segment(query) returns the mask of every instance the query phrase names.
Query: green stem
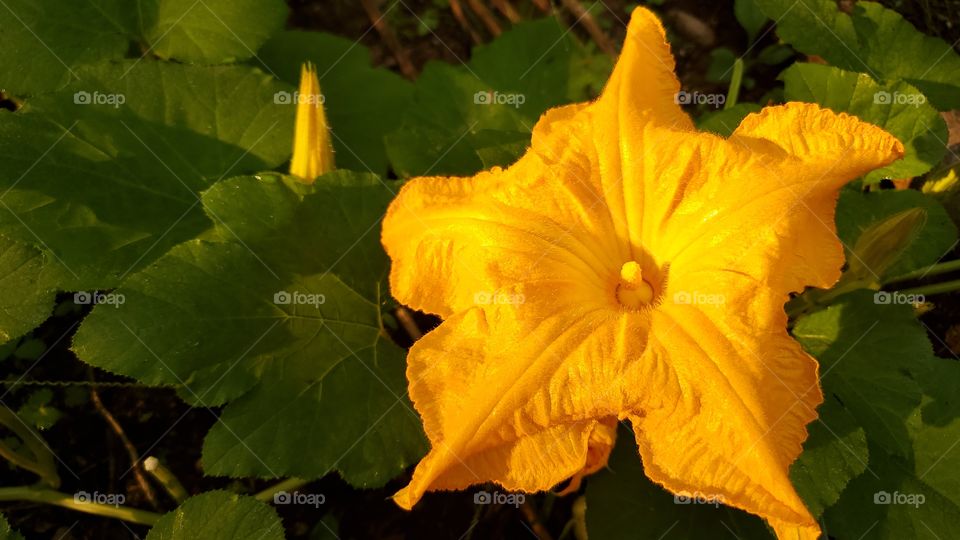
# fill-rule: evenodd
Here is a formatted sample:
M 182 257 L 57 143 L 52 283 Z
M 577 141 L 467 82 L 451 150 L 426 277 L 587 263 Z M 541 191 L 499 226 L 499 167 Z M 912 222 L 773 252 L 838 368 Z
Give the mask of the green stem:
M 18 500 L 49 504 L 80 512 L 123 520 L 129 522 L 149 526 L 153 526 L 161 516 L 153 512 L 112 505 L 89 502 L 80 502 L 76 500 L 74 495 L 67 494 L 53 490 L 37 489 L 27 486 L 0 488 L 0 501 L 14 501 Z
M 867 288 L 876 288 L 876 285 L 866 280 L 861 280 L 851 279 L 845 282 L 841 277 L 841 281 L 833 288 L 825 291 L 816 289 L 810 290 L 787 303 L 786 312 L 789 318 L 794 319 L 801 315 L 810 313 L 829 306 L 832 301 L 838 297 L 855 290 Z
M 884 281 L 884 285 L 933 276 L 957 270 L 960 270 L 960 259 L 936 264 L 922 268 L 891 278 Z
M 292 490 L 307 484 L 310 481 L 294 477 L 292 477 L 272 485 L 254 495 L 254 498 L 263 502 L 272 502 L 274 494 L 284 491 Z
M 47 446 L 42 436 L 25 423 L 13 412 L 6 408 L 0 408 L 0 424 L 6 427 L 19 437 L 35 459 L 30 460 L 23 456 L 7 455 L 16 452 L 4 446 L 4 451 L 0 453 L 13 463 L 39 475 L 42 480 L 52 488 L 58 488 L 60 484 L 60 479 L 58 475 L 54 456 Z
M 960 279 L 946 282 L 918 287 L 899 291 L 899 293 L 906 295 L 922 295 L 926 296 L 946 293 L 960 290 Z
M 729 109 L 736 105 L 739 95 L 744 69 L 744 63 L 741 58 L 737 58 L 734 63 L 730 84 L 728 90 L 727 98 L 725 102 L 724 109 Z
M 155 457 L 152 456 L 145 459 L 143 463 L 144 469 L 156 479 L 170 496 L 179 504 L 188 498 L 189 495 L 181 483 L 172 472 L 168 469 Z

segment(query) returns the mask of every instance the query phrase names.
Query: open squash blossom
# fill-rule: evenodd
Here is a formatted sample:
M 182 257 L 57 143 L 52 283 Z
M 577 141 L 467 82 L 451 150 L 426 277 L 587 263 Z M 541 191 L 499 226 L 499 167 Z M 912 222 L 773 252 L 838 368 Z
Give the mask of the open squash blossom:
M 312 183 L 318 176 L 334 170 L 334 155 L 320 87 L 315 67 L 308 62 L 302 66 L 299 90 L 295 95 L 297 109 L 296 114 L 293 153 L 289 172 L 307 183 Z
M 444 317 L 444 323 L 415 343 L 408 355 L 409 391 L 433 448 L 416 468 L 411 482 L 393 498 L 409 510 L 427 491 L 457 489 L 492 481 L 509 490 L 540 491 L 579 479 L 606 464 L 620 419 L 631 423 L 647 476 L 672 492 L 706 495 L 766 518 L 781 538 L 817 539 L 820 529 L 789 481 L 788 468 L 798 455 L 821 400 L 817 364 L 788 333 L 784 302 L 807 285 L 828 288 L 838 279 L 844 256 L 833 225 L 838 190 L 846 182 L 903 156 L 903 144 L 884 131 L 852 117 L 798 102 L 769 108 L 745 118 L 729 139 L 697 131 L 674 99 L 680 89 L 662 25 L 648 9 L 635 9 L 622 54 L 599 100 L 548 110 L 533 130 L 531 149 L 512 167 L 483 172 L 471 178 L 417 178 L 406 184 L 387 212 L 381 239 L 392 260 L 391 291 L 403 304 Z

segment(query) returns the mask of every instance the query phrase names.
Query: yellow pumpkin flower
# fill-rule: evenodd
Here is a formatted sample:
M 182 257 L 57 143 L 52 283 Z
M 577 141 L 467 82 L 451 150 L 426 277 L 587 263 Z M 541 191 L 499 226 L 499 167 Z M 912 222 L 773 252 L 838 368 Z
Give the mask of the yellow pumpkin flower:
M 729 139 L 698 131 L 675 101 L 680 88 L 662 25 L 649 10 L 634 10 L 622 54 L 599 100 L 550 110 L 535 125 L 530 150 L 514 165 L 465 178 L 417 178 L 406 184 L 386 214 L 381 239 L 392 261 L 390 283 L 394 296 L 411 307 L 441 316 L 445 322 L 415 343 L 408 355 L 409 390 L 432 446 L 416 468 L 411 482 L 393 498 L 409 510 L 427 491 L 457 489 L 492 481 L 509 490 L 540 491 L 604 467 L 620 420 L 631 422 L 647 476 L 670 491 L 703 494 L 766 518 L 781 538 L 817 539 L 820 530 L 787 476 L 822 400 L 816 363 L 788 333 L 784 304 L 790 293 L 808 286 L 829 287 L 838 279 L 844 256 L 834 228 L 834 207 L 842 184 L 903 156 L 902 143 L 873 125 L 808 104 L 790 103 L 747 116 Z
M 315 67 L 308 62 L 302 66 L 299 90 L 294 96 L 297 105 L 293 150 L 290 173 L 307 183 L 312 183 L 318 176 L 334 170 L 334 154 L 324 107 L 324 101 Z

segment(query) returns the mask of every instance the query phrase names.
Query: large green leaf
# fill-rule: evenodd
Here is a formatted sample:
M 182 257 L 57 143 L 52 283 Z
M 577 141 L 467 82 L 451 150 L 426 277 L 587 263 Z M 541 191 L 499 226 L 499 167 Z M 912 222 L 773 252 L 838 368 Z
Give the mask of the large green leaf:
M 285 3 L 280 0 L 140 0 L 137 9 L 146 15 L 142 30 L 144 41 L 149 50 L 161 58 L 203 63 L 218 63 L 253 57 L 258 49 L 273 33 L 281 28 L 287 15 Z
M 0 204 L 0 231 L 13 240 L 41 247 L 50 254 L 44 284 L 65 289 L 104 288 L 116 286 L 124 276 L 150 262 L 177 243 L 193 237 L 210 225 L 199 204 L 198 193 L 224 176 L 272 168 L 289 158 L 293 111 L 274 102 L 274 93 L 290 88 L 247 66 L 206 68 L 146 61 L 137 63 L 110 64 L 83 70 L 84 80 L 62 91 L 30 100 L 21 112 L 0 114 Z
M 240 177 L 219 183 L 204 195 L 204 208 L 219 221 L 209 240 L 195 240 L 176 247 L 150 267 L 133 276 L 116 292 L 126 299 L 121 307 L 98 306 L 83 324 L 73 345 L 81 359 L 110 371 L 130 376 L 149 384 L 175 386 L 186 400 L 198 406 L 230 402 L 204 444 L 203 461 L 207 473 L 236 476 L 322 476 L 335 469 L 356 485 L 381 485 L 426 450 L 421 428 L 405 394 L 404 352 L 386 337 L 379 312 L 386 290 L 387 259 L 379 244 L 379 222 L 393 193 L 374 176 L 342 172 L 321 177 L 314 186 L 305 186 L 286 176 Z
M 400 128 L 387 136 L 387 151 L 395 170 L 403 177 L 430 174 L 471 174 L 482 168 L 509 164 L 519 156 L 528 144 L 532 128 L 541 114 L 549 108 L 573 101 L 586 100 L 596 85 L 581 76 L 591 72 L 593 78 L 606 78 L 607 70 L 601 67 L 585 70 L 586 58 L 591 56 L 589 50 L 579 45 L 573 37 L 552 18 L 517 25 L 489 45 L 476 47 L 470 63 L 456 67 L 435 62 L 428 65 L 417 81 L 413 106 L 408 109 Z
M 923 174 L 939 163 L 946 152 L 947 126 L 943 119 L 916 88 L 902 81 L 885 84 L 878 83 L 868 75 L 815 64 L 794 64 L 782 74 L 785 85 L 785 98 L 789 101 L 802 101 L 816 103 L 837 112 L 849 113 L 884 129 L 895 136 L 904 144 L 906 151 L 904 158 L 888 166 L 872 172 L 865 177 L 866 182 L 877 181 L 883 178 L 911 178 Z
M 911 443 L 906 424 L 907 419 L 921 403 L 921 389 L 909 372 L 915 364 L 932 359 L 932 349 L 923 328 L 915 321 L 911 304 L 876 303 L 873 291 L 861 290 L 844 296 L 839 303 L 800 319 L 794 327 L 793 334 L 809 353 L 815 356 L 820 364 L 821 383 L 825 395 L 835 396 L 863 428 L 869 439 L 895 455 L 906 456 L 910 454 Z
M 259 57 L 271 71 L 284 80 L 294 85 L 299 83 L 301 65 L 308 60 L 316 66 L 333 137 L 337 167 L 380 174 L 386 174 L 388 165 L 383 136 L 398 127 L 402 116 L 412 99 L 413 85 L 390 71 L 371 67 L 370 53 L 365 47 L 347 39 L 327 34 L 312 32 L 289 31 L 278 34 L 263 47 Z M 293 107 L 294 99 L 284 100 Z
M 722 504 L 717 497 L 710 494 L 694 493 L 676 496 L 653 483 L 645 476 L 633 434 L 622 428 L 618 434 L 618 442 L 610 457 L 607 468 L 588 478 L 587 491 L 587 527 L 590 538 L 609 540 L 624 540 L 670 538 L 682 538 L 691 540 L 723 538 L 727 535 L 744 540 L 769 540 L 774 538 L 759 518 Z
M 71 79 L 77 79 L 75 71 L 78 67 L 108 58 L 120 58 L 128 51 L 130 41 L 128 20 L 124 19 L 122 5 L 133 7 L 134 3 L 121 0 L 95 0 L 87 1 L 65 0 L 4 0 L 0 5 L 0 79 L 3 90 L 14 95 L 21 95 L 54 89 L 63 86 Z M 133 16 L 133 9 L 128 9 L 129 15 Z
M 818 410 L 819 418 L 807 427 L 809 435 L 804 444 L 803 453 L 792 466 L 790 472 L 791 478 L 797 490 L 814 516 L 820 516 L 824 510 L 834 504 L 850 481 L 865 471 L 869 457 L 865 432 L 856 422 L 852 415 L 840 405 L 836 396 L 828 396 Z
M 288 10 L 282 0 L 46 0 L 39 2 L 28 0 L 5 0 L 0 6 L 0 81 L 7 92 L 20 96 L 58 89 L 71 81 L 85 79 L 79 68 L 105 60 L 116 60 L 126 57 L 157 56 L 161 58 L 201 63 L 219 63 L 250 58 L 271 35 L 282 27 Z
M 954 462 L 943 463 L 934 470 L 917 461 L 887 454 L 872 447 L 868 471 L 853 481 L 836 505 L 826 511 L 825 519 L 830 532 L 836 538 L 883 540 L 899 540 L 909 538 L 952 538 L 960 528 L 960 507 L 958 503 L 957 481 L 958 477 Z M 954 427 L 951 443 L 955 442 L 960 435 Z M 941 446 L 938 451 L 948 451 L 947 446 Z M 948 457 L 950 452 L 936 456 Z M 921 439 L 918 444 L 926 444 Z
M 900 191 L 884 190 L 863 193 L 853 190 L 846 190 L 841 193 L 838 205 L 836 219 L 838 235 L 843 242 L 849 259 L 849 250 L 854 247 L 862 232 L 874 224 L 902 211 L 912 208 L 922 208 L 926 215 L 926 219 L 914 238 L 891 266 L 884 271 L 877 270 L 881 275 L 876 277 L 892 277 L 936 262 L 950 251 L 957 239 L 957 228 L 941 204 L 931 197 L 914 190 L 904 190 Z
M 40 283 L 39 277 L 46 264 L 45 255 L 39 250 L 31 246 L 0 237 L 0 345 L 21 336 L 37 326 L 49 316 L 54 307 L 55 292 Z
M 924 327 L 915 320 L 911 305 L 876 303 L 871 291 L 859 291 L 844 296 L 837 305 L 799 320 L 793 333 L 819 359 L 827 403 L 821 409 L 821 423 L 832 428 L 843 444 L 835 444 L 833 462 L 826 453 L 818 457 L 821 482 L 815 487 L 809 474 L 805 483 L 798 473 L 811 458 L 805 453 L 792 472 L 799 488 L 814 508 L 829 507 L 824 514 L 825 529 L 834 538 L 864 538 L 890 540 L 905 538 L 949 538 L 960 526 L 960 477 L 957 473 L 957 457 L 950 455 L 960 436 L 960 410 L 956 401 L 946 403 L 945 398 L 955 395 L 954 381 L 960 374 L 960 364 L 934 357 Z M 864 428 L 869 450 L 865 471 L 847 485 L 835 505 L 837 480 L 849 477 L 864 456 L 859 439 L 848 436 L 857 432 L 838 404 Z M 839 453 L 841 447 L 849 451 L 848 456 Z
M 239 495 L 223 491 L 211 491 L 189 498 L 176 509 L 162 516 L 147 535 L 146 540 L 281 540 L 285 538 L 283 524 L 274 509 L 252 497 Z
M 821 56 L 836 67 L 858 72 L 865 72 L 878 79 L 891 80 L 903 80 L 921 90 L 939 110 L 946 110 L 960 107 L 960 58 L 947 43 L 939 39 L 922 34 L 896 12 L 874 2 L 861 1 L 854 3 L 850 14 L 843 12 L 834 0 L 753 0 L 772 19 L 777 21 L 777 30 L 781 38 L 806 54 Z

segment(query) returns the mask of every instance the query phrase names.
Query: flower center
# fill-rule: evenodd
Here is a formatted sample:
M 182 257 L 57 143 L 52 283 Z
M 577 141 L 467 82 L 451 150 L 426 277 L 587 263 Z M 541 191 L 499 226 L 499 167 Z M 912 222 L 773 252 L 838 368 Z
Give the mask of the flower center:
M 636 261 L 630 261 L 623 265 L 620 272 L 620 281 L 617 287 L 616 294 L 618 301 L 625 307 L 633 309 L 638 309 L 651 302 L 654 297 L 654 291 L 652 286 L 642 278 L 641 266 Z

